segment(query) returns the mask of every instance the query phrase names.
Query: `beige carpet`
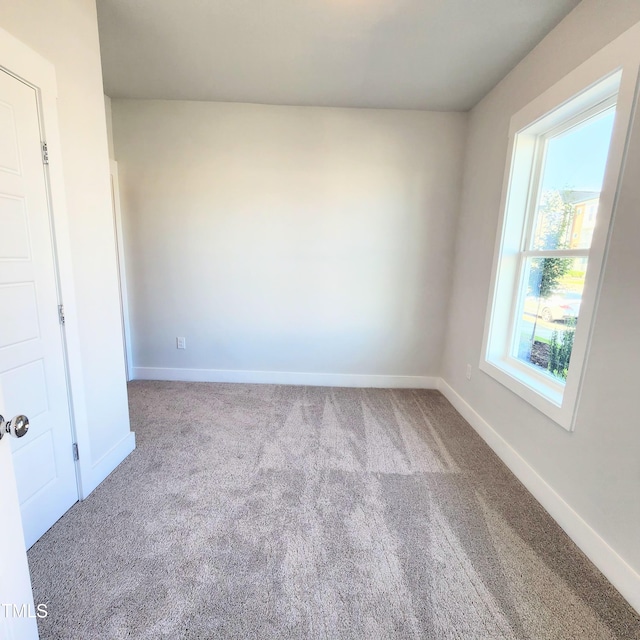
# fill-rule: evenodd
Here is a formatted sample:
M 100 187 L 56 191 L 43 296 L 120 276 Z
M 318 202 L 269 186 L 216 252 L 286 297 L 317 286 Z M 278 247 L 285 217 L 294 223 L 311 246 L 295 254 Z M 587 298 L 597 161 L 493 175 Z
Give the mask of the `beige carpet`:
M 396 639 L 640 639 L 640 619 L 438 392 L 184 383 L 137 382 L 130 384 L 130 405 L 139 448 L 85 501 L 73 507 L 29 552 L 36 601 L 48 603 L 49 618 L 39 621 L 42 639 L 86 640 L 109 639 Z

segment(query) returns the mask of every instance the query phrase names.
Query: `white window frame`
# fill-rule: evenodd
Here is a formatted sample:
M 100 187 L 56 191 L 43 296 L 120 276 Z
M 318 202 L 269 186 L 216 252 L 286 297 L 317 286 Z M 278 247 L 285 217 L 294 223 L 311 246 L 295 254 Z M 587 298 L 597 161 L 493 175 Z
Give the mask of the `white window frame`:
M 632 117 L 637 100 L 638 77 L 640 66 L 640 24 L 630 29 L 513 116 L 510 124 L 508 149 L 500 211 L 499 233 L 496 242 L 490 292 L 479 368 L 528 402 L 568 431 L 573 431 L 606 257 Z M 534 215 L 541 168 L 539 146 L 544 137 L 569 127 L 592 110 L 599 109 L 616 94 L 616 113 L 591 249 L 548 252 L 560 255 L 588 255 L 589 263 L 566 384 L 538 368 L 512 357 L 514 323 L 521 314 L 521 262 L 527 254 L 540 253 L 525 250 Z

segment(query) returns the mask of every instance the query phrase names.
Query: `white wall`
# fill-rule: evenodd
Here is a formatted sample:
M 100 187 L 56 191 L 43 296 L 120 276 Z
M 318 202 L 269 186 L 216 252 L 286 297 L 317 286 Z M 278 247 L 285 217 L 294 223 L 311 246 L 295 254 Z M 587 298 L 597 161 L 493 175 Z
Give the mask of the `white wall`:
M 122 459 L 133 443 L 130 434 L 119 311 L 105 116 L 95 0 L 67 0 L 63 2 L 43 2 L 39 0 L 20 0 L 20 2 L 3 2 L 0 6 L 0 26 L 51 62 L 56 68 L 58 87 L 58 107 L 76 298 L 76 308 L 82 354 L 83 388 L 84 403 L 76 403 L 75 419 L 79 429 L 88 435 L 88 440 L 80 444 L 81 461 L 89 472 L 83 478 L 83 489 L 87 492 Z
M 123 208 L 135 367 L 385 375 L 428 376 L 439 373 L 452 264 L 453 235 L 458 204 L 466 120 L 465 114 L 269 106 L 195 102 L 112 100 L 113 123 Z M 175 336 L 186 336 L 187 350 L 176 350 Z
M 477 370 L 481 348 L 506 155 L 509 122 L 512 115 L 611 40 L 640 20 L 640 3 L 617 0 L 585 0 L 471 112 L 462 205 L 456 242 L 455 279 L 449 314 L 449 328 L 443 366 L 444 377 L 459 395 L 514 449 L 627 564 L 640 573 L 640 429 L 637 374 L 640 363 L 640 252 L 636 249 L 640 233 L 638 213 L 640 206 L 640 125 L 636 125 L 626 173 L 624 177 L 589 360 L 574 433 L 568 433 L 490 377 Z M 467 362 L 475 366 L 471 381 L 464 379 Z

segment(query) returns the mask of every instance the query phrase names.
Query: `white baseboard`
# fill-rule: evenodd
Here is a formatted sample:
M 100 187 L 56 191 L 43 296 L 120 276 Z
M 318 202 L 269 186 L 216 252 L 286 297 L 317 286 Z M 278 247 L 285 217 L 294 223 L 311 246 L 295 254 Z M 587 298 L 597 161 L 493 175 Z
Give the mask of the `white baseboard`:
M 566 501 L 534 470 L 518 452 L 514 449 L 444 380 L 440 379 L 439 390 L 462 416 L 476 431 L 575 543 L 622 595 L 636 611 L 640 612 L 640 575 L 619 555 L 606 542 Z
M 399 388 L 438 389 L 439 377 L 392 375 L 338 374 L 318 373 L 230 370 L 135 367 L 133 371 L 133 379 L 141 380 L 248 383 L 294 385 L 351 387 L 366 388 Z
M 128 432 L 125 437 L 121 440 L 105 454 L 90 466 L 83 466 L 81 475 L 82 479 L 80 490 L 80 499 L 84 499 L 118 466 L 135 448 L 135 432 Z M 80 454 L 82 457 L 82 450 Z

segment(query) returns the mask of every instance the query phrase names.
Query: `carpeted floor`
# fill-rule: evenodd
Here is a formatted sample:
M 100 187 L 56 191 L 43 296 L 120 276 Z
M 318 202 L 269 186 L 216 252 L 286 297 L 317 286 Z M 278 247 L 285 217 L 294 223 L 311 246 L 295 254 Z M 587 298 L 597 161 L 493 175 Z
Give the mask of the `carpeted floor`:
M 28 553 L 36 601 L 48 603 L 49 618 L 38 621 L 42 640 L 195 639 L 451 639 L 640 639 L 640 619 L 438 392 L 190 383 L 135 382 L 130 385 L 131 416 L 139 447 L 87 500 L 74 506 Z

